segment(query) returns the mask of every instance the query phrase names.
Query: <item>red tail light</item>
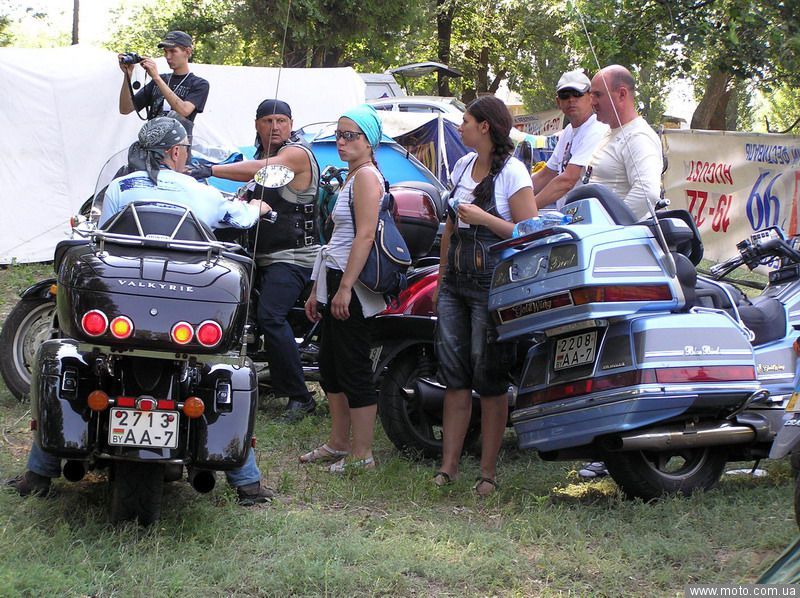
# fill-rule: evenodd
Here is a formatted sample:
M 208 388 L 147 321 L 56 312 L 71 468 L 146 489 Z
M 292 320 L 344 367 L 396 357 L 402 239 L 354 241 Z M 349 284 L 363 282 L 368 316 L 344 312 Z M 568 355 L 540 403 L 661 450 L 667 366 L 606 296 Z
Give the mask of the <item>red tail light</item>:
M 173 341 L 178 344 L 183 345 L 189 343 L 194 336 L 194 331 L 191 325 L 186 322 L 179 322 L 173 326 L 170 334 Z
M 88 336 L 97 337 L 105 333 L 108 327 L 108 320 L 105 314 L 98 310 L 91 310 L 82 316 L 81 325 L 83 330 Z
M 673 298 L 669 285 L 626 286 L 626 285 L 619 286 L 594 286 L 575 289 L 571 291 L 573 301 L 575 305 L 581 305 L 589 303 L 620 302 L 631 301 L 643 302 L 648 301 L 669 301 Z
M 129 317 L 123 316 L 117 316 L 111 321 L 110 328 L 111 334 L 118 339 L 125 339 L 131 336 L 133 332 L 133 324 Z
M 747 381 L 757 380 L 755 370 L 752 366 L 699 366 L 695 367 L 656 368 L 656 378 L 659 383 L 706 382 Z
M 200 344 L 206 347 L 212 347 L 218 344 L 222 337 L 222 327 L 216 322 L 208 319 L 200 324 L 197 330 L 197 339 Z

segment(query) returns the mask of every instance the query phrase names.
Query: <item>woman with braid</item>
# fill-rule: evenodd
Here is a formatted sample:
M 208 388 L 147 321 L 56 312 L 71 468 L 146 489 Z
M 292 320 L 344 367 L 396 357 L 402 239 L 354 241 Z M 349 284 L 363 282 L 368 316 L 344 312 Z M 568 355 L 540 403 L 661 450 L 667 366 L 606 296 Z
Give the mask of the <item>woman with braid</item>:
M 457 478 L 460 458 L 471 415 L 473 388 L 480 394 L 482 439 L 481 472 L 474 489 L 479 496 L 487 496 L 497 490 L 496 463 L 507 421 L 509 373 L 515 362 L 516 346 L 512 343 L 499 343 L 495 326 L 488 312 L 489 287 L 498 256 L 488 251 L 491 245 L 511 236 L 515 223 L 537 215 L 530 176 L 522 162 L 512 157 L 513 145 L 509 136 L 513 120 L 504 103 L 493 96 L 483 96 L 472 102 L 464 115 L 459 131 L 465 145 L 476 150 L 461 158 L 453 168 L 451 178 L 451 198 L 445 230 L 442 238 L 439 274 L 438 317 L 435 346 L 442 380 L 446 386 L 443 428 L 443 458 L 441 468 L 434 476 L 436 486 L 444 486 Z

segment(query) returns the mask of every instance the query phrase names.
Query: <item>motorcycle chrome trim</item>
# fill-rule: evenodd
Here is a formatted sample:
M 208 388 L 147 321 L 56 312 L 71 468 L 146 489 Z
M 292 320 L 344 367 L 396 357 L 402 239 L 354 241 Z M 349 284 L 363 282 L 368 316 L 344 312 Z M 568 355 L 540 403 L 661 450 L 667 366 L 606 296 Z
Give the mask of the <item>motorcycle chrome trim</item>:
M 659 273 L 663 271 L 663 269 L 657 266 L 624 267 L 597 266 L 591 271 L 594 273 L 618 273 L 622 274 L 641 273 Z
M 148 462 L 136 457 L 132 457 L 130 458 L 122 455 L 105 453 L 106 452 L 93 452 L 92 455 L 95 459 L 106 459 L 116 461 L 125 461 Z M 152 460 L 153 463 L 168 465 L 187 465 L 191 463 L 192 457 L 188 457 L 180 459 L 175 458 L 171 459 L 159 458 Z M 147 447 L 142 447 L 130 446 L 129 448 L 136 452 L 140 450 L 148 450 Z M 118 447 L 124 450 L 127 447 Z M 171 451 L 176 449 L 167 449 Z
M 595 320 L 588 320 L 567 324 L 544 331 L 544 334 L 548 337 L 557 336 L 566 333 L 582 330 L 588 328 L 601 328 L 608 327 L 609 323 L 608 320 L 602 319 L 597 319 Z
M 635 401 L 648 398 L 666 400 L 672 398 L 664 394 L 685 397 L 697 397 L 701 395 L 732 393 L 754 393 L 759 390 L 757 381 L 749 382 L 738 381 L 712 384 L 694 385 L 690 383 L 669 385 L 653 384 L 644 385 L 622 389 L 613 389 L 606 391 L 584 395 L 580 398 L 568 397 L 514 411 L 510 418 L 513 423 L 533 419 L 557 415 L 567 412 L 574 412 L 584 409 L 608 404 Z M 527 392 L 523 391 L 518 394 L 523 397 Z
M 713 350 L 709 347 L 709 351 L 704 351 L 701 346 L 701 350 L 696 350 L 696 348 L 688 346 L 681 350 L 649 351 L 644 353 L 645 360 L 652 358 L 663 357 L 679 357 L 705 355 L 734 355 L 739 356 L 743 355 L 748 356 L 752 354 L 752 351 L 740 349 L 723 349 L 717 348 Z
M 748 340 L 751 344 L 755 338 L 755 333 L 744 325 L 743 321 L 741 319 L 735 302 L 730 294 L 725 290 L 727 296 L 733 307 L 737 317 L 733 318 L 726 310 L 722 310 L 699 306 L 695 306 L 690 309 L 690 313 L 696 313 L 700 314 L 705 313 L 715 313 L 722 314 L 731 320 Z
M 172 352 L 164 352 L 151 350 L 135 349 L 117 349 L 90 343 L 79 342 L 77 350 L 81 353 L 87 353 L 94 354 L 96 351 L 109 357 L 114 356 L 131 356 L 174 361 L 195 361 L 199 363 L 220 364 L 243 367 L 244 363 L 241 357 L 238 353 L 228 354 L 198 354 L 186 353 L 178 351 Z

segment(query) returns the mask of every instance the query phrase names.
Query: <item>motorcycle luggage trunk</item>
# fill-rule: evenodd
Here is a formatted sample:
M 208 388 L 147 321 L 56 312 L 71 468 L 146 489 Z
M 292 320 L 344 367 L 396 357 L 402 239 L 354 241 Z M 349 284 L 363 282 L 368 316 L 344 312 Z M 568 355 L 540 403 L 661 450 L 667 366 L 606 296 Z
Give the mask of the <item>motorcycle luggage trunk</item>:
M 391 187 L 397 210 L 395 216 L 398 229 L 406 242 L 413 260 L 416 261 L 427 255 L 434 243 L 439 226 L 438 193 L 434 187 L 429 184 L 411 181 L 396 184 Z
M 589 445 L 599 437 L 641 428 L 689 414 L 701 419 L 724 417 L 742 405 L 760 386 L 757 380 L 752 347 L 744 334 L 726 314 L 712 312 L 644 315 L 613 322 L 595 321 L 591 328 L 565 329 L 529 350 L 512 419 L 521 448 L 532 448 L 544 452 Z M 573 356 L 568 341 L 583 337 Z
M 249 288 L 248 260 L 221 253 L 209 257 L 206 252 L 186 251 L 106 243 L 104 252 L 88 243 L 66 245 L 58 248 L 58 283 L 57 306 L 60 325 L 65 335 L 72 338 L 124 348 L 167 350 L 174 349 L 194 353 L 219 353 L 229 351 L 239 341 L 243 328 Z M 109 324 L 118 316 L 126 316 L 132 322 L 133 332 L 127 339 L 113 336 L 109 325 L 102 334 L 91 336 L 84 331 L 81 321 L 84 315 L 93 310 L 101 311 Z M 211 347 L 201 345 L 196 336 L 199 326 L 206 321 L 216 322 L 222 329 L 221 340 Z M 195 332 L 187 343 L 179 345 L 171 337 L 172 328 L 180 322 L 187 322 Z

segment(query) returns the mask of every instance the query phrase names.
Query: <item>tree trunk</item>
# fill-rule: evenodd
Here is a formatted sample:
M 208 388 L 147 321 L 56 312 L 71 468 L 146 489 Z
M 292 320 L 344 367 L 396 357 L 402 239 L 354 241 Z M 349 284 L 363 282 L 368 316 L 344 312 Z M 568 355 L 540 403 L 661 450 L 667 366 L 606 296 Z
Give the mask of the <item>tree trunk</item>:
M 715 68 L 707 79 L 703 96 L 692 117 L 691 124 L 692 129 L 724 130 L 726 109 L 730 96 L 727 89 L 731 79 L 731 75 Z M 722 125 L 720 129 L 720 118 Z
M 439 62 L 449 66 L 451 55 L 452 24 L 455 12 L 455 1 L 451 0 L 437 0 L 437 11 L 436 15 L 437 19 L 437 55 Z M 437 91 L 439 96 L 451 96 L 448 77 L 440 72 L 437 75 Z
M 73 0 L 73 11 L 72 34 L 72 45 L 77 45 L 79 42 L 79 10 L 80 0 Z

